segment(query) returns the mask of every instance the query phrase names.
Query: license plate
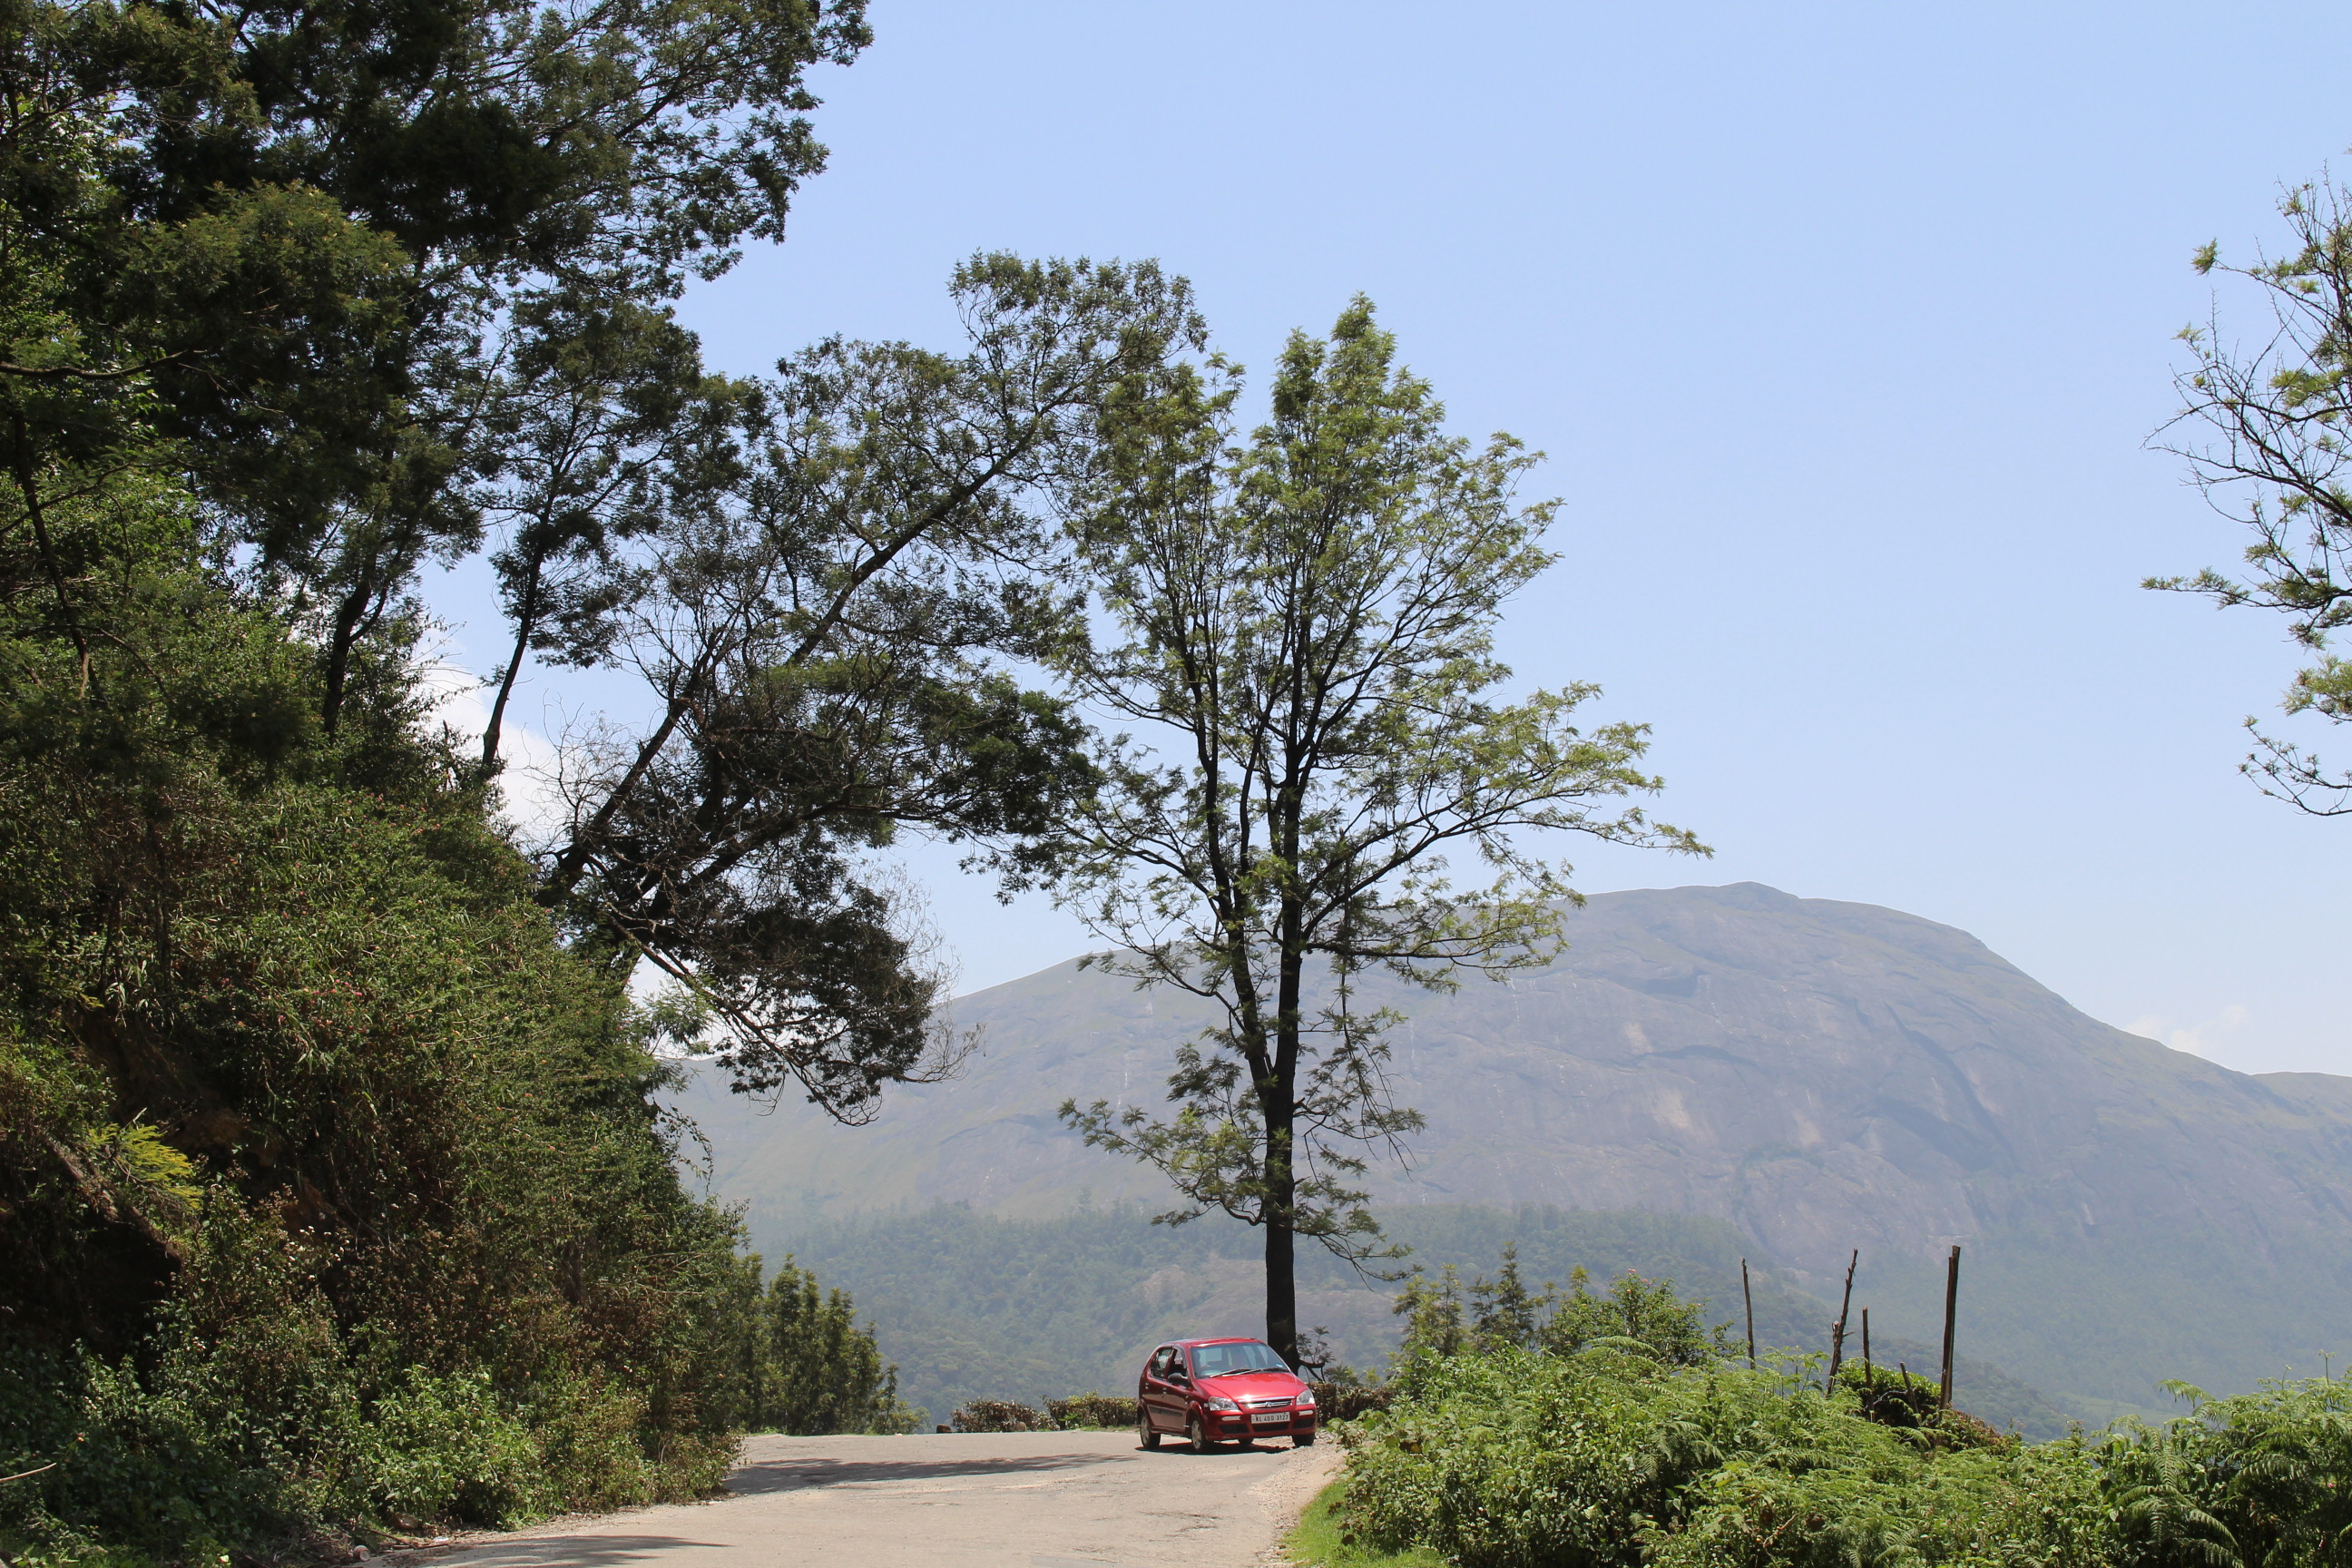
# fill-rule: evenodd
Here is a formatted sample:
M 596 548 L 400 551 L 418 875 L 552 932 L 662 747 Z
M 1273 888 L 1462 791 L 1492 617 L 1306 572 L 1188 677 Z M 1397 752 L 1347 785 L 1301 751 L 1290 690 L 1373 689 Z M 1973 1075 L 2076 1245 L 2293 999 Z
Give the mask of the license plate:
M 1281 1425 L 1289 1423 L 1290 1417 L 1289 1412 L 1269 1412 L 1255 1414 L 1251 1418 L 1254 1425 Z

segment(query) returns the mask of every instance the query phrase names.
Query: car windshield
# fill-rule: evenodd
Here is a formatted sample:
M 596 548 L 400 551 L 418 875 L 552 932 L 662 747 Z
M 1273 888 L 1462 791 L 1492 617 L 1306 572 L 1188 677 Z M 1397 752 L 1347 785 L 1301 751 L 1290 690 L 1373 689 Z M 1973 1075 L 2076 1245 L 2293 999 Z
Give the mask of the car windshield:
M 1265 1342 L 1243 1342 L 1193 1347 L 1191 1352 L 1196 1375 L 1203 1378 L 1234 1375 L 1255 1372 L 1288 1372 L 1292 1369 Z

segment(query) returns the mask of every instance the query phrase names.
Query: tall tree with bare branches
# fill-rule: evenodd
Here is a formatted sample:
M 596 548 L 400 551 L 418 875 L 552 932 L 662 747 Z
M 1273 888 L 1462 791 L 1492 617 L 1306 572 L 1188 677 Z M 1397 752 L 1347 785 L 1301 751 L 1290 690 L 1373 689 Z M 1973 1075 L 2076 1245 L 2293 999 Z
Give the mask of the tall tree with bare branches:
M 1395 344 L 1359 299 L 1325 339 L 1295 333 L 1274 376 L 1271 421 L 1235 440 L 1235 374 L 1221 361 L 1171 365 L 1126 387 L 1108 420 L 1096 467 L 1075 489 L 1075 531 L 1110 635 L 1066 660 L 1084 700 L 1136 731 L 1104 748 L 1101 782 L 1060 847 L 1059 895 L 1113 946 L 1092 964 L 1213 1003 L 1219 1022 L 1177 1052 L 1166 1113 L 1102 1101 L 1061 1111 L 1091 1142 L 1160 1167 L 1184 1200 L 1171 1221 L 1219 1209 L 1265 1230 L 1266 1335 L 1295 1364 L 1298 1348 L 1293 1252 L 1302 1236 L 1359 1263 L 1390 1256 L 1354 1179 L 1422 1122 L 1386 1090 L 1384 1034 L 1399 1015 L 1359 1005 L 1357 981 L 1372 969 L 1431 988 L 1546 962 L 1559 946 L 1569 867 L 1543 857 L 1542 841 L 1559 833 L 1702 853 L 1698 841 L 1625 802 L 1660 787 L 1638 764 L 1647 744 L 1642 725 L 1578 722 L 1597 689 L 1579 683 L 1509 700 L 1492 637 L 1505 601 L 1557 559 L 1541 542 L 1554 504 L 1520 505 L 1516 486 L 1536 458 L 1506 436 L 1480 447 L 1447 433 L 1430 387 L 1394 363 Z M 1447 863 L 1465 855 L 1484 866 L 1484 886 L 1455 887 Z

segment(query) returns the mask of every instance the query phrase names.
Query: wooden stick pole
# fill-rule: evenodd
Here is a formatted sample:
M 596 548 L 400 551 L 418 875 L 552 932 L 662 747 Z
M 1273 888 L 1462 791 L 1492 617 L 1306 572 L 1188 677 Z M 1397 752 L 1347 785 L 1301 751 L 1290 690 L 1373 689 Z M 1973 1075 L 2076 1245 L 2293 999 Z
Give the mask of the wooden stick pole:
M 1741 1261 L 1743 1295 L 1746 1309 L 1748 1361 L 1752 1371 L 1756 1368 L 1757 1359 L 1753 1306 L 1748 1262 L 1743 1257 Z
M 1864 1307 L 1862 1315 L 1862 1352 L 1866 1382 L 1872 1373 L 1872 1354 L 1868 1309 Z
M 1939 1398 L 1942 1407 L 1950 1408 L 1952 1398 L 1957 1291 L 1959 1274 L 1961 1247 L 1954 1243 L 1949 1251 L 1945 1307 L 1940 1392 Z
M 1843 1357 L 1843 1350 L 1848 1320 L 1853 1278 L 1858 1260 L 1858 1248 L 1853 1251 L 1845 1276 L 1840 1313 L 1832 1328 L 1832 1343 L 1826 1388 L 1833 1385 Z

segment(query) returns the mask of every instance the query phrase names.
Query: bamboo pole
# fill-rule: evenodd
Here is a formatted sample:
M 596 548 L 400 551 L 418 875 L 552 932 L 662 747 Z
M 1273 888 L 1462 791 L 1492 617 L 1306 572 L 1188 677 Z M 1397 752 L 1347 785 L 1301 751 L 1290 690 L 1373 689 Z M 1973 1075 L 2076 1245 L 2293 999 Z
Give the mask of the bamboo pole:
M 1942 1349 L 1941 1380 L 1939 1400 L 1943 1408 L 1950 1408 L 1952 1398 L 1957 1291 L 1959 1274 L 1961 1248 L 1957 1243 L 1949 1247 Z
M 1851 1302 L 1853 1281 L 1858 1260 L 1858 1247 L 1853 1251 L 1845 1275 L 1840 1313 L 1832 1327 L 1832 1342 L 1826 1389 L 1832 1387 L 1843 1359 L 1843 1351 Z
M 1741 1261 L 1743 1295 L 1746 1309 L 1748 1360 L 1751 1370 L 1755 1369 L 1757 1363 L 1753 1305 L 1748 1262 L 1744 1257 Z

